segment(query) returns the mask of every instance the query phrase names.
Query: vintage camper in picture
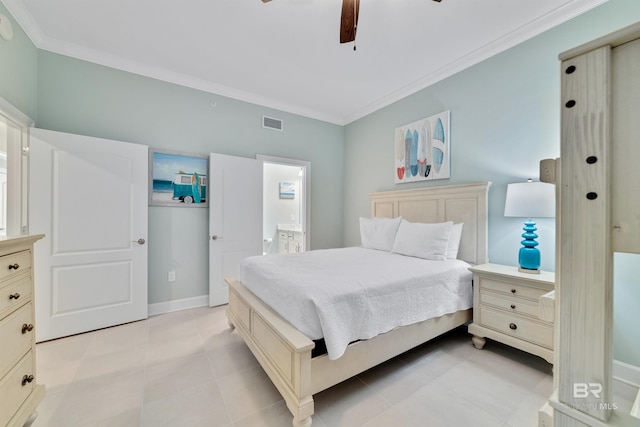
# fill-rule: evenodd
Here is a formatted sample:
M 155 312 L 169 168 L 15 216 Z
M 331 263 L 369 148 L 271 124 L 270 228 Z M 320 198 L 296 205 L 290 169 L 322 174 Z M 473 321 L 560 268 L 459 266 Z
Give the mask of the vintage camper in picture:
M 173 200 L 180 200 L 185 203 L 197 203 L 206 202 L 207 176 L 195 173 L 190 174 L 184 173 L 176 173 L 173 182 Z

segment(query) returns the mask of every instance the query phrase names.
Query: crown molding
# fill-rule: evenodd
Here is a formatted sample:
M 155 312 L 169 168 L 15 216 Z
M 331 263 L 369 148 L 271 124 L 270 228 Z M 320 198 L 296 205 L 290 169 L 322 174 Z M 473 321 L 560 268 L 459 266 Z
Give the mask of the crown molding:
M 565 22 L 570 20 L 583 13 L 609 1 L 610 0 L 577 0 L 566 4 L 543 16 L 526 24 L 491 43 L 473 51 L 456 61 L 450 63 L 395 92 L 345 117 L 343 121 L 345 125 L 355 121 L 419 91 L 515 46 Z
M 336 115 L 284 102 L 257 94 L 180 73 L 130 60 L 114 55 L 59 41 L 47 37 L 33 19 L 21 0 L 1 0 L 37 48 L 116 69 L 202 91 L 289 113 L 343 126 L 353 122 L 432 85 L 548 30 L 608 1 L 609 0 L 576 0 L 565 4 L 541 17 L 530 22 L 491 43 L 481 47 L 402 88 L 387 95 L 372 103 L 344 116 Z

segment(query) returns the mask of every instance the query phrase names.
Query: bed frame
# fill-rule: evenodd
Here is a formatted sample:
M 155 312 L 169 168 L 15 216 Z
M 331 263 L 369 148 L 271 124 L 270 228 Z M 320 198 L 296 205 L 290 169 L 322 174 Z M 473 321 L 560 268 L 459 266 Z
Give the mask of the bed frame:
M 229 304 L 226 312 L 231 327 L 237 330 L 284 399 L 293 416 L 293 426 L 310 426 L 314 408 L 313 395 L 343 381 L 471 320 L 471 309 L 456 312 L 408 326 L 400 327 L 371 339 L 351 343 L 342 357 L 331 361 L 326 354 L 312 358 L 311 352 L 315 344 L 261 301 L 239 281 L 229 277 L 226 281 L 229 286 Z M 473 264 L 487 263 L 487 198 L 490 182 L 375 193 L 370 194 L 372 217 L 394 217 L 401 216 L 409 221 L 430 223 L 447 221 L 464 222 L 458 258 Z

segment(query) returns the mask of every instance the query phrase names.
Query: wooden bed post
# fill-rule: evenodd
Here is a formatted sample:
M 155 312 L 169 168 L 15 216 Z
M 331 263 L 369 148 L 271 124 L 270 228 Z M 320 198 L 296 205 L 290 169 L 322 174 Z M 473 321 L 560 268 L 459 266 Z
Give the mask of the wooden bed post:
M 240 282 L 233 278 L 226 278 L 226 282 L 229 286 L 229 305 L 226 311 L 230 327 L 236 329 L 282 396 L 293 417 L 293 426 L 311 426 L 314 407 L 311 389 L 311 352 L 316 344 L 284 320 L 263 303 Z

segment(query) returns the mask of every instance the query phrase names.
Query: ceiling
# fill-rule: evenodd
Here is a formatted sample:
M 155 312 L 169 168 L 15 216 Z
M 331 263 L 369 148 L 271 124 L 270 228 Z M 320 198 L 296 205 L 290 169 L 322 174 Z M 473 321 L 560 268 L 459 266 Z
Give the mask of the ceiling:
M 339 45 L 340 0 L 274 0 L 268 3 L 257 0 L 1 0 L 38 48 L 229 97 L 341 125 L 351 122 L 576 16 L 608 0 L 443 0 L 439 3 L 429 0 L 361 0 L 355 52 L 353 43 Z

